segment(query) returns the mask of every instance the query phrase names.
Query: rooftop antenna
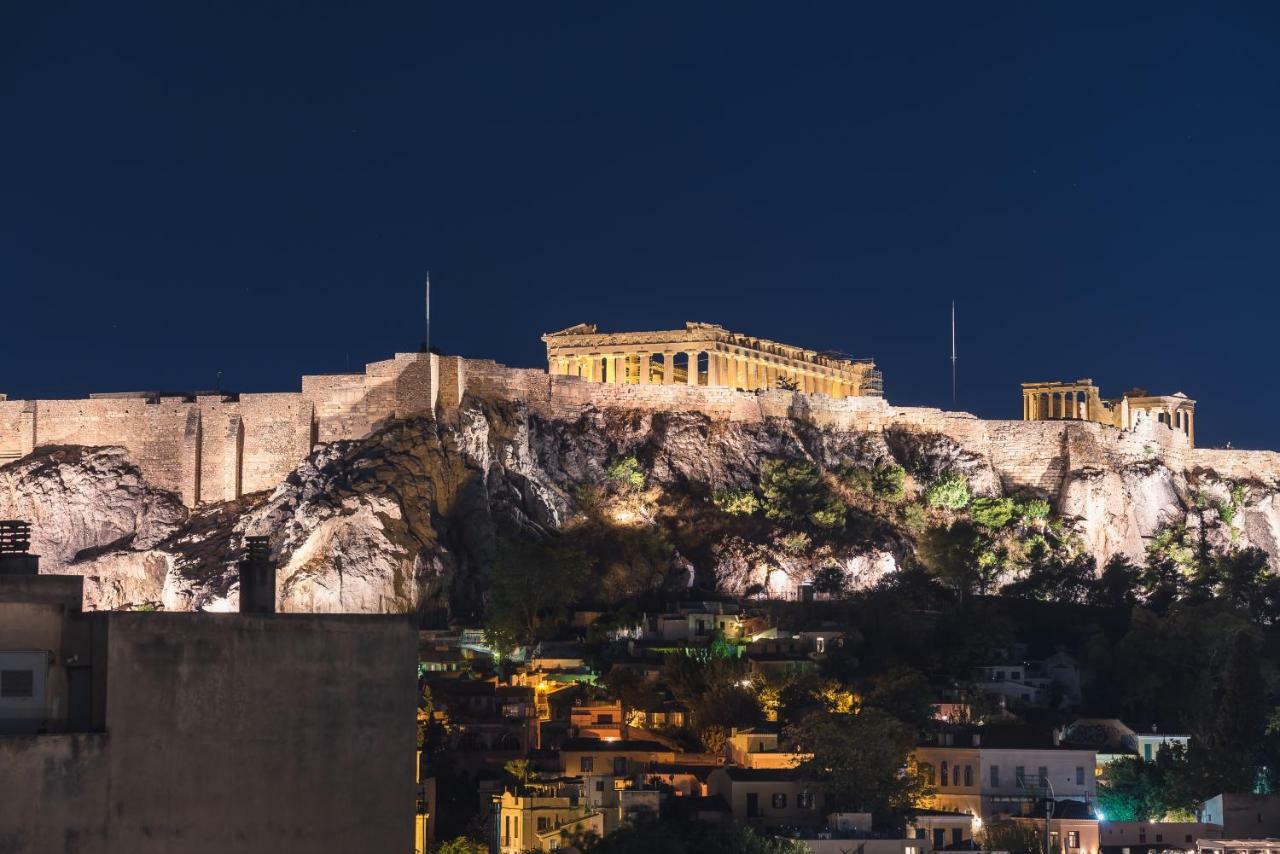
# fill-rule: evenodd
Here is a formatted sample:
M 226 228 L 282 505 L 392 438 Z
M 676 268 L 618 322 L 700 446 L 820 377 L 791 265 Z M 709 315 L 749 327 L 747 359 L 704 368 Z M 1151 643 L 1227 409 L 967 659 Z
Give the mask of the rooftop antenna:
M 952 378 L 952 402 L 954 407 L 956 403 L 956 363 L 957 359 L 956 344 L 955 304 L 954 299 L 951 304 L 951 356 Z
M 425 289 L 425 318 L 423 352 L 430 354 L 430 275 L 429 270 L 426 272 Z

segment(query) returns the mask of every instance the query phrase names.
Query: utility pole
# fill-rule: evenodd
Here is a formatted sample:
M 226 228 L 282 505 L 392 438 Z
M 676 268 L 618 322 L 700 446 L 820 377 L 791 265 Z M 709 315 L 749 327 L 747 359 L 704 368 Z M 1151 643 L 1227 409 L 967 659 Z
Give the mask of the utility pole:
M 423 352 L 430 354 L 430 274 L 428 269 L 426 274 L 425 287 L 425 316 L 424 335 Z
M 953 408 L 956 404 L 956 364 L 957 360 L 956 341 L 955 304 L 954 299 L 951 304 L 951 356 L 952 378 L 952 398 Z

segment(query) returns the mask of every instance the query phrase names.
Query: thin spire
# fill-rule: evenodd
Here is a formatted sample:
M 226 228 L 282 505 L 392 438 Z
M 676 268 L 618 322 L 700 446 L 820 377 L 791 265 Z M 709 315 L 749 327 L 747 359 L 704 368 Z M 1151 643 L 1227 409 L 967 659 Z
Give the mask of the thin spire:
M 956 403 L 956 364 L 957 360 L 956 339 L 955 304 L 954 299 L 951 304 L 951 356 L 952 378 L 952 399 L 953 407 Z
M 430 354 L 430 273 L 428 269 L 426 273 L 425 286 L 425 295 L 424 299 L 425 309 L 424 340 L 423 347 L 423 352 Z

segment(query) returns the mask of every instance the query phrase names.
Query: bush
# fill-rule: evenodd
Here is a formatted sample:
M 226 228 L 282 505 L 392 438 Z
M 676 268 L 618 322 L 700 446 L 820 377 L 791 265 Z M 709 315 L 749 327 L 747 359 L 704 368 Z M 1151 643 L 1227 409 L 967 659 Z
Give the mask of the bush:
M 1231 526 L 1237 514 L 1237 509 L 1235 504 L 1221 501 L 1216 503 L 1216 511 L 1219 519 L 1223 524 Z
M 905 495 L 905 470 L 896 464 L 880 465 L 872 469 L 847 463 L 841 465 L 836 474 L 849 489 L 893 503 L 900 501 Z
M 713 503 L 720 511 L 730 515 L 751 515 L 759 509 L 760 505 L 756 495 L 751 490 L 730 489 L 717 491 L 713 496 Z
M 835 529 L 843 526 L 847 508 L 839 498 L 832 493 L 821 472 L 814 464 L 801 460 L 792 461 L 773 459 L 763 463 L 760 488 L 765 516 L 770 519 L 787 522 L 806 521 L 820 528 Z
M 607 467 L 606 474 L 609 479 L 630 487 L 641 488 L 645 485 L 646 476 L 635 456 L 627 456 L 617 460 Z
M 996 529 L 1002 528 L 1012 520 L 1015 514 L 1015 505 L 1012 499 L 1006 498 L 978 498 L 973 501 L 970 510 L 974 522 L 987 528 Z
M 1047 518 L 1051 510 L 1049 503 L 1046 500 L 1037 498 L 1028 500 L 1022 503 L 1019 508 L 1019 512 L 1023 519 L 1040 520 Z
M 943 474 L 926 489 L 925 498 L 929 505 L 954 510 L 962 509 L 969 503 L 970 497 L 967 481 L 959 472 L 949 471 Z

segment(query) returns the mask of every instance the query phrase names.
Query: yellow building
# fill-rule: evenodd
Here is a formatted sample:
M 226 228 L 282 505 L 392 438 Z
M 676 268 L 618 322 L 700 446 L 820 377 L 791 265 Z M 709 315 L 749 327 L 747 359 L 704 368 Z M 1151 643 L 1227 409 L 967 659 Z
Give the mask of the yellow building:
M 1084 378 L 1072 382 L 1056 381 L 1022 383 L 1023 420 L 1077 420 L 1090 421 L 1129 430 L 1133 429 L 1143 417 L 1161 423 L 1186 436 L 1189 444 L 1194 446 L 1194 426 L 1195 402 L 1181 392 L 1170 395 L 1151 395 L 1144 389 L 1133 389 L 1118 398 L 1101 399 L 1098 388 L 1090 378 Z
M 498 800 L 497 827 L 499 854 L 522 854 L 528 850 L 553 851 L 566 846 L 576 836 L 590 833 L 603 837 L 605 830 L 603 813 L 592 808 L 577 797 L 575 788 L 558 791 L 553 787 L 534 784 L 518 794 L 506 790 Z
M 547 347 L 548 371 L 554 375 L 578 376 L 593 382 L 616 384 L 709 386 L 750 390 L 792 386 L 798 391 L 839 397 L 882 396 L 882 378 L 872 360 L 857 360 L 834 354 L 822 353 L 734 332 L 714 324 L 687 322 L 683 330 L 612 333 L 601 333 L 594 324 L 582 324 L 541 336 Z

